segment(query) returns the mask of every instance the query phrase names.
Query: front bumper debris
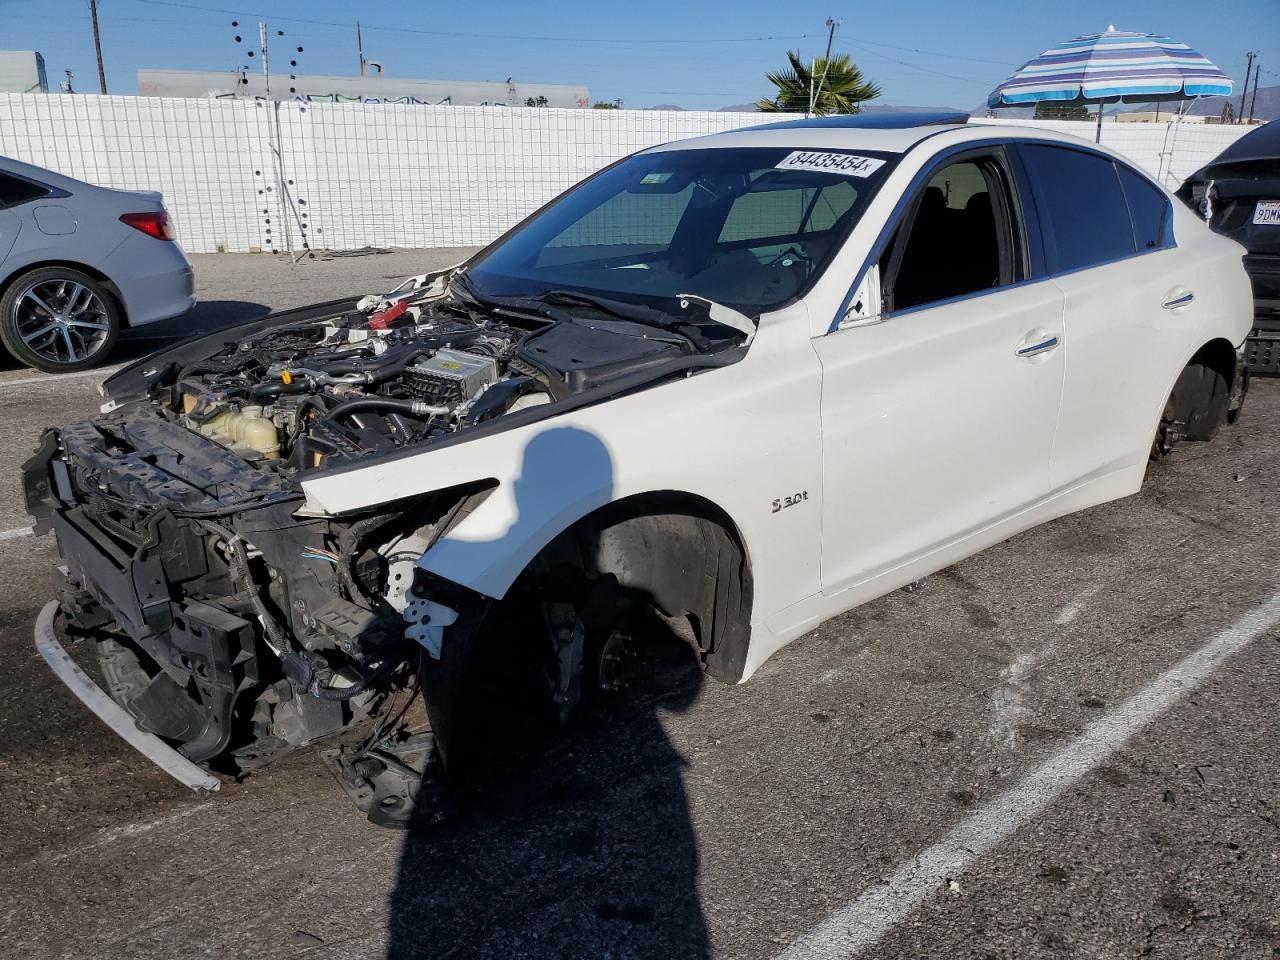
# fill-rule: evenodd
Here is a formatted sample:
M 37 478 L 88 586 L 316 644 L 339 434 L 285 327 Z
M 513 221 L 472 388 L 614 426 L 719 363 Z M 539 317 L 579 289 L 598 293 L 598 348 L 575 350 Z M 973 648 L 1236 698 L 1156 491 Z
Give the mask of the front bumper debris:
M 35 643 L 37 650 L 70 691 L 117 734 L 161 769 L 187 787 L 196 791 L 217 791 L 221 784 L 218 779 L 180 754 L 157 737 L 138 728 L 132 717 L 99 687 L 70 657 L 57 638 L 54 625 L 59 603 L 51 601 L 40 610 L 35 627 Z

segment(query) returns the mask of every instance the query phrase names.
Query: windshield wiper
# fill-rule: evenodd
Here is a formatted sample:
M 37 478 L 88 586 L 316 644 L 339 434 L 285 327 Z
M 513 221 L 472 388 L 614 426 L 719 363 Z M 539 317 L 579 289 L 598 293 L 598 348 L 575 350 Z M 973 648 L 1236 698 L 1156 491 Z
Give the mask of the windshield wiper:
M 457 270 L 449 280 L 449 286 L 456 286 L 467 298 L 478 305 L 493 305 L 496 301 L 479 292 L 465 270 Z
M 533 297 L 528 301 L 542 304 L 551 310 L 556 306 L 571 310 L 575 308 L 592 310 L 613 319 L 668 331 L 679 339 L 670 341 L 688 343 L 699 351 L 705 351 L 709 344 L 697 325 L 655 309 L 608 298 L 602 298 L 570 290 L 552 289 Z
M 695 294 L 679 294 L 676 300 L 683 311 L 694 305 L 702 309 L 696 319 L 689 319 L 653 308 L 565 289 L 552 289 L 533 296 L 490 296 L 479 292 L 466 274 L 460 272 L 451 279 L 466 297 L 481 306 L 536 310 L 554 321 L 564 321 L 568 316 L 565 310 L 582 309 L 594 311 L 614 319 L 665 330 L 689 342 L 700 351 L 707 348 L 708 342 L 699 325 L 710 322 L 725 326 L 742 334 L 748 344 L 754 335 L 756 328 L 749 318 L 733 309 Z
M 570 307 L 576 306 L 591 308 L 618 318 L 652 326 L 671 328 L 682 325 L 684 321 L 674 319 L 655 309 L 612 299 L 598 297 L 570 290 L 552 289 L 529 299 L 545 303 L 557 304 Z
M 654 309 L 566 290 L 551 290 L 534 299 L 544 302 L 554 302 L 569 306 L 578 304 L 609 313 L 617 317 L 674 331 L 692 340 L 703 350 L 707 342 L 699 326 L 708 321 L 731 329 L 744 336 L 744 344 L 749 344 L 755 335 L 756 325 L 749 317 L 723 304 L 696 294 L 685 293 L 677 295 L 676 300 L 681 310 L 688 310 L 692 305 L 701 309 L 701 315 L 692 320 Z
M 688 309 L 691 304 L 701 307 L 705 312 L 705 317 L 709 320 L 739 332 L 744 336 L 744 345 L 750 343 L 756 333 L 757 325 L 749 317 L 734 309 L 718 302 L 695 294 L 686 293 L 676 295 L 681 309 Z
M 523 312 L 545 317 L 555 322 L 570 322 L 571 318 L 569 314 L 544 303 L 539 299 L 524 297 L 498 296 L 482 293 L 476 287 L 473 281 L 463 273 L 458 273 L 451 279 L 451 283 L 456 284 L 463 297 L 454 297 L 486 310 L 504 310 L 514 312 Z

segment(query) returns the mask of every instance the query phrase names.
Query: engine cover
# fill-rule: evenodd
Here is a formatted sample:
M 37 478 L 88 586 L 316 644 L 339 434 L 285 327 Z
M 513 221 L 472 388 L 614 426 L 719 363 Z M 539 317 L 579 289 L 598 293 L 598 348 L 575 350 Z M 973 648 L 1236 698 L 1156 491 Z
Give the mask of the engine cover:
M 403 384 L 415 397 L 433 403 L 454 406 L 468 401 L 498 378 L 498 365 L 495 358 L 442 347 L 429 359 L 408 368 L 404 373 Z

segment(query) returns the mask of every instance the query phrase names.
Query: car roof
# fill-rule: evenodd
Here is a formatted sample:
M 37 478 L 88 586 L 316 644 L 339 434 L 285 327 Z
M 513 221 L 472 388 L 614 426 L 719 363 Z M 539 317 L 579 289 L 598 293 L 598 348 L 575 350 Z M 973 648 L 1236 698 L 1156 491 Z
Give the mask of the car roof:
M 905 110 L 845 115 L 834 115 L 784 120 L 752 127 L 756 130 L 767 129 L 827 128 L 853 129 L 907 129 L 929 126 L 964 124 L 969 120 L 969 114 L 951 111 Z
M 671 142 L 654 147 L 653 151 L 688 149 L 744 147 L 791 147 L 797 149 L 849 149 L 902 154 L 926 139 L 947 135 L 946 143 L 986 140 L 1034 139 L 1071 145 L 1118 157 L 1114 152 L 1077 136 L 1037 127 L 1003 123 L 987 124 L 969 119 L 963 114 L 917 111 L 819 118 L 803 118 L 748 127 Z
M 72 193 L 87 187 L 99 189 L 95 186 L 58 173 L 54 171 L 21 161 L 4 155 L 0 155 L 0 170 L 53 187 L 60 188 Z
M 159 191 L 125 189 L 102 186 L 61 174 L 52 170 L 0 155 L 0 171 L 10 173 L 35 182 L 64 191 L 72 197 L 89 198 L 115 203 L 124 201 L 162 203 L 162 195 Z

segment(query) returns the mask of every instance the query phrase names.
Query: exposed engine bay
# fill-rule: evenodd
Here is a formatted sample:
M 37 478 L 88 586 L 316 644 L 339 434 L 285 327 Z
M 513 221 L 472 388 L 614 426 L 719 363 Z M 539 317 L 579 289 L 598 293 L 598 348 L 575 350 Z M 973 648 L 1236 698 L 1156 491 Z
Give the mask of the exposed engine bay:
M 358 309 L 335 316 L 272 327 L 148 383 L 148 395 L 163 402 L 158 412 L 164 419 L 215 441 L 274 476 L 348 462 L 405 446 L 437 440 L 514 411 L 562 399 L 700 348 L 695 338 L 641 329 L 625 318 L 597 318 L 596 323 L 557 322 L 516 310 L 495 311 L 449 297 L 422 300 L 365 298 Z
M 24 467 L 25 493 L 39 532 L 55 531 L 68 575 L 59 599 L 65 632 L 94 639 L 106 690 L 138 725 L 194 762 L 225 775 L 244 776 L 285 752 L 332 739 L 323 756 L 359 808 L 378 824 L 405 825 L 447 749 L 444 731 L 457 707 L 461 668 L 443 650 L 445 629 L 475 629 L 492 605 L 482 596 L 459 596 L 415 566 L 424 552 L 489 489 L 481 485 L 455 488 L 341 517 L 303 515 L 300 478 L 458 439 L 469 432 L 501 428 L 503 418 L 531 418 L 733 361 L 743 353 L 743 329 L 714 319 L 714 304 L 685 304 L 703 322 L 671 321 L 569 294 L 543 302 L 483 302 L 452 290 L 448 274 L 416 278 L 387 295 L 281 315 L 178 346 L 121 372 L 104 386 L 109 401 L 98 418 L 45 432 L 40 450 Z M 609 685 L 628 602 L 616 579 L 576 560 L 571 572 L 549 555 L 527 576 L 539 579 L 527 610 L 546 640 L 534 656 L 554 708 L 565 718 L 576 708 L 584 683 Z M 423 691 L 430 721 L 414 705 Z M 577 547 L 561 543 L 554 549 L 568 557 Z M 697 596 L 670 604 L 692 609 Z

